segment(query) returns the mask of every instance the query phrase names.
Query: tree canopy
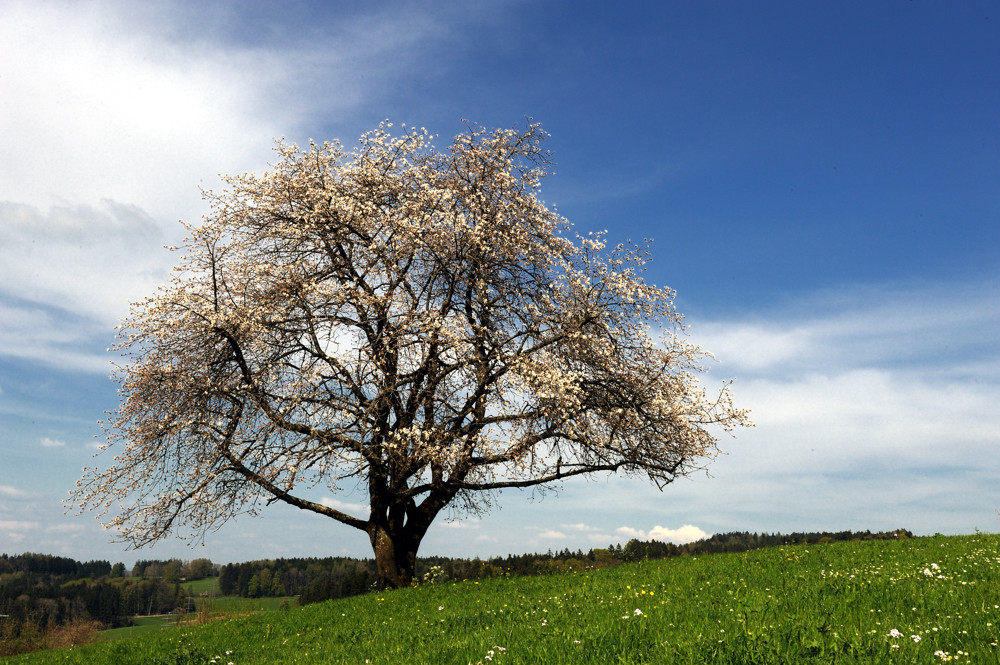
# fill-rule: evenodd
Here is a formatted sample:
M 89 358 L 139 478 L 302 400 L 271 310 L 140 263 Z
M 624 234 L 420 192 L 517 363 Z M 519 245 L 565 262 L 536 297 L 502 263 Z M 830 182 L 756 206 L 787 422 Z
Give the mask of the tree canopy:
M 114 463 L 87 470 L 74 495 L 81 508 L 93 508 L 132 545 L 141 546 L 173 534 L 199 539 L 235 515 L 280 500 L 368 533 L 383 586 L 406 586 L 412 577 L 417 549 L 431 522 L 447 507 L 475 511 L 487 508 L 497 489 L 545 485 L 583 474 L 614 472 L 644 476 L 660 487 L 700 467 L 716 453 L 716 433 L 749 424 L 746 412 L 734 406 L 726 383 L 710 394 L 696 380 L 707 352 L 688 341 L 670 290 L 646 283 L 641 275 L 648 256 L 645 246 L 607 247 L 604 235 L 573 236 L 569 224 L 539 199 L 537 189 L 551 162 L 539 125 L 493 131 L 470 125 L 445 151 L 436 150 L 425 130 L 394 133 L 385 122 L 348 151 L 336 142 L 299 147 L 280 143 L 277 163 L 266 173 L 229 177 L 223 193 L 206 193 L 213 207 L 201 225 L 190 225 L 172 280 L 133 308 L 119 330 L 121 403 L 104 424 Z M 360 487 L 368 494 L 367 514 L 353 514 L 309 497 Z

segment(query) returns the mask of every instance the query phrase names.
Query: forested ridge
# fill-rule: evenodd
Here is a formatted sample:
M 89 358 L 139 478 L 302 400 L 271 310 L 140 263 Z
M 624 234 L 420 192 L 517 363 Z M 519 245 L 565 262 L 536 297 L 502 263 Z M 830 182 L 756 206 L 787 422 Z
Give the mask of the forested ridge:
M 374 560 L 343 557 L 271 559 L 218 565 L 206 559 L 140 560 L 128 571 L 123 563 L 100 561 L 79 562 L 70 558 L 36 553 L 0 554 L 0 656 L 10 655 L 19 643 L 38 643 L 39 637 L 70 625 L 86 623 L 93 628 L 103 629 L 129 625 L 136 616 L 192 611 L 196 595 L 182 583 L 219 575 L 215 591 L 203 593 L 253 598 L 295 596 L 299 605 L 365 593 L 373 588 L 378 577 Z M 850 540 L 893 539 L 913 537 L 909 531 L 903 529 L 887 532 L 818 532 L 783 534 L 725 533 L 683 545 L 635 539 L 586 552 L 566 550 L 488 558 L 421 557 L 417 562 L 417 579 L 421 584 L 488 577 L 548 574 L 610 566 L 616 563 L 726 552 L 747 551 L 763 547 L 794 544 L 818 544 Z

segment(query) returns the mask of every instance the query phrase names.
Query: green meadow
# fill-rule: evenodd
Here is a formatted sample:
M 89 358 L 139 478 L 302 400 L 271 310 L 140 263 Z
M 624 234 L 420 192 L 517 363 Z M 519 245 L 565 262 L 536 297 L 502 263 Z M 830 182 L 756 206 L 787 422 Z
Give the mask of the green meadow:
M 257 611 L 85 646 L 11 658 L 10 663 L 148 664 L 152 665 L 312 663 L 536 664 L 541 663 L 1000 663 L 1000 535 L 978 535 L 767 548 L 746 553 L 672 558 L 563 575 L 459 581 L 349 598 L 310 606 Z

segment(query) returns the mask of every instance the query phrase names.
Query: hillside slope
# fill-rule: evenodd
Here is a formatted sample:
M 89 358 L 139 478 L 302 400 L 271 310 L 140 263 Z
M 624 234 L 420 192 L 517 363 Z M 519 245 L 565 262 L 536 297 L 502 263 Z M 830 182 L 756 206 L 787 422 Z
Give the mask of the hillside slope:
M 978 535 L 769 548 L 743 553 L 666 559 L 568 575 L 449 582 L 242 617 L 115 642 L 17 657 L 11 663 L 149 664 L 394 663 L 707 663 L 816 663 L 1000 662 L 1000 536 Z

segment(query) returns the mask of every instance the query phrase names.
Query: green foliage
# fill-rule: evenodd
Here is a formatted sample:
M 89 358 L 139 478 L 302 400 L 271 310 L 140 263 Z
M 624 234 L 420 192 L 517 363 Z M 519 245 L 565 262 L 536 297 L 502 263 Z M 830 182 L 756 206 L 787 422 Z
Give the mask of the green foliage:
M 979 536 L 795 545 L 716 555 L 679 557 L 557 575 L 454 581 L 389 592 L 375 593 L 283 611 L 242 616 L 125 640 L 15 658 L 14 665 L 41 663 L 93 664 L 210 662 L 250 665 L 269 663 L 480 663 L 494 665 L 529 663 L 870 663 L 999 662 L 998 629 L 1000 619 L 1000 536 Z

